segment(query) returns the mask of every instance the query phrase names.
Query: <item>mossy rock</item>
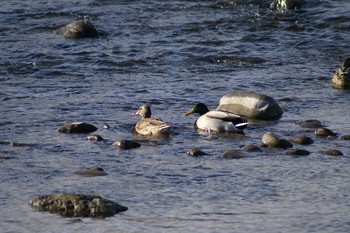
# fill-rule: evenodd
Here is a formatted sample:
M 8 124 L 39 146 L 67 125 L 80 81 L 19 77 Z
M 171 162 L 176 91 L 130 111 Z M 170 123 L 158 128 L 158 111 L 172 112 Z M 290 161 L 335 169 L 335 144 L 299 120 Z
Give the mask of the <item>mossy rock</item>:
M 99 217 L 103 218 L 112 216 L 120 212 L 128 210 L 128 208 L 120 205 L 114 202 L 101 197 L 96 195 L 91 195 L 68 193 L 64 193 L 62 194 L 53 194 L 42 196 L 40 196 L 29 201 L 29 205 L 36 209 L 40 211 L 47 211 L 58 214 L 65 217 Z

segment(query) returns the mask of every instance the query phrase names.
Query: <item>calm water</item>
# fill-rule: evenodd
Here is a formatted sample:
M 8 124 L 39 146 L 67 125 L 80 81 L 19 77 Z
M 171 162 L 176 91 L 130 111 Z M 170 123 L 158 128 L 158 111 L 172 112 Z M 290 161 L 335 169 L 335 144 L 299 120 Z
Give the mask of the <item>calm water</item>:
M 350 232 L 350 190 L 350 142 L 337 139 L 330 140 L 313 137 L 313 130 L 304 129 L 294 123 L 299 120 L 316 119 L 340 135 L 350 134 L 349 117 L 350 91 L 338 90 L 331 87 L 331 78 L 335 71 L 350 54 L 350 3 L 346 0 L 332 0 L 309 1 L 301 11 L 278 11 L 269 8 L 270 1 L 117 1 L 110 0 L 56 1 L 24 1 L 8 0 L 3 2 L 0 11 L 0 78 L 1 82 L 0 101 L 0 174 L 0 218 L 1 232 L 265 232 Z M 286 112 L 278 122 L 254 122 L 247 128 L 245 137 L 223 137 L 197 134 L 193 128 L 194 116 L 184 117 L 183 113 L 200 100 L 214 109 L 222 95 L 235 90 L 255 91 L 274 97 Z M 36 196 L 58 192 L 72 192 L 98 194 L 129 207 L 127 212 L 104 219 L 72 219 L 33 210 L 27 203 Z M 143 103 L 151 105 L 154 114 L 172 124 L 174 129 L 169 140 L 143 140 L 141 148 L 121 152 L 110 144 L 119 139 L 136 139 L 131 131 L 138 118 L 130 115 Z M 236 149 L 245 144 L 259 144 L 265 131 L 272 131 L 286 138 L 297 135 L 307 135 L 316 139 L 312 146 L 294 146 L 311 152 L 310 156 L 296 157 L 286 155 L 284 150 L 265 150 L 248 158 L 236 160 L 225 160 L 220 157 L 227 149 Z M 103 35 L 96 39 L 68 40 L 52 33 L 57 28 L 80 17 L 88 17 Z M 58 133 L 57 129 L 64 123 L 71 121 L 86 121 L 99 127 L 98 133 L 108 141 L 94 143 L 86 140 L 84 135 L 67 135 Z M 109 175 L 104 177 L 83 177 L 73 174 L 76 169 L 100 165 Z M 186 155 L 187 149 L 198 147 L 213 155 L 194 159 Z M 345 156 L 333 157 L 318 153 L 323 149 L 340 149 Z M 11 147 L 6 142 L 22 142 L 22 147 Z M 108 131 L 102 128 L 104 122 L 112 126 Z

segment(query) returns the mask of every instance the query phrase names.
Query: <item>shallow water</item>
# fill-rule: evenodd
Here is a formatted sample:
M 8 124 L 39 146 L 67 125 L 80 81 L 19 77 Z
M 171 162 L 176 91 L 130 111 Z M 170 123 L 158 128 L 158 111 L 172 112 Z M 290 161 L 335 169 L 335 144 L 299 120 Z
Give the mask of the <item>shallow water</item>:
M 0 164 L 1 232 L 219 232 L 350 232 L 349 164 L 350 141 L 316 138 L 311 130 L 302 128 L 294 123 L 299 120 L 318 119 L 328 128 L 341 135 L 350 134 L 349 120 L 350 112 L 349 103 L 350 91 L 333 89 L 330 78 L 350 52 L 350 3 L 344 0 L 332 1 L 308 1 L 301 11 L 278 11 L 269 7 L 269 1 L 115 1 L 111 0 L 59 1 L 34 1 L 26 2 L 10 0 L 2 3 L 0 22 L 0 77 L 1 83 L 0 104 Z M 183 113 L 199 101 L 207 103 L 210 108 L 215 108 L 222 95 L 237 90 L 253 91 L 269 95 L 276 99 L 285 112 L 280 121 L 266 122 L 252 122 L 243 137 L 198 134 L 193 128 L 194 116 L 183 117 Z M 101 195 L 128 207 L 129 211 L 104 219 L 63 218 L 52 214 L 34 211 L 27 203 L 36 196 L 57 192 L 75 192 Z M 141 140 L 142 147 L 122 152 L 111 145 L 118 139 L 137 139 L 131 129 L 139 118 L 130 116 L 143 103 L 151 104 L 153 114 L 173 124 L 172 136 L 166 140 Z M 267 150 L 251 153 L 249 158 L 234 160 L 225 160 L 221 158 L 224 151 L 248 144 L 260 144 L 262 135 L 269 130 L 287 138 L 297 135 L 308 135 L 315 140 L 314 145 L 293 147 L 309 150 L 312 154 L 303 157 L 287 156 L 284 150 Z M 95 39 L 70 40 L 51 33 L 56 29 L 80 17 L 90 18 L 103 35 Z M 67 135 L 58 133 L 57 129 L 68 121 L 84 121 L 96 125 L 105 142 L 89 142 L 84 135 Z M 78 168 L 101 166 L 110 175 L 101 177 L 84 177 L 73 174 Z M 190 157 L 185 154 L 191 147 L 197 147 L 213 155 L 199 158 Z M 318 153 L 323 149 L 339 149 L 345 156 L 333 157 Z M 23 146 L 9 146 L 7 142 L 20 142 Z M 106 122 L 112 127 L 107 130 L 102 128 Z

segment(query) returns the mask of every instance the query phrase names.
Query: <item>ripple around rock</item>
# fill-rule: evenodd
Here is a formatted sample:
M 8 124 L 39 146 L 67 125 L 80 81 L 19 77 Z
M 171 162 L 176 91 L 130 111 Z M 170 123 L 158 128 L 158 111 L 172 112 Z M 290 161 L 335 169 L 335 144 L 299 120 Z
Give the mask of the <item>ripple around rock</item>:
M 97 129 L 98 128 L 93 125 L 83 122 L 71 122 L 63 125 L 58 131 L 62 133 L 89 133 L 93 132 L 97 130 Z
M 44 196 L 40 196 L 36 198 L 29 201 L 29 205 L 41 211 L 48 211 L 52 213 L 60 214 L 61 216 L 68 217 L 109 217 L 114 215 L 119 212 L 126 211 L 128 208 L 120 205 L 112 201 L 106 199 L 99 196 L 93 195 L 78 194 L 70 193 L 65 193 L 63 194 L 52 194 Z

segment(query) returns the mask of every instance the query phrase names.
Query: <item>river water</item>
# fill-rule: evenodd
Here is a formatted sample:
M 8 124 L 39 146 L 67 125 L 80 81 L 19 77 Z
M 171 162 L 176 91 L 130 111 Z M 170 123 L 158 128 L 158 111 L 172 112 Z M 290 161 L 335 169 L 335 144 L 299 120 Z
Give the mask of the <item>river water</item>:
M 2 2 L 0 12 L 0 84 L 0 171 L 1 175 L 0 192 L 0 232 L 350 232 L 350 226 L 350 140 L 315 138 L 313 130 L 302 128 L 294 123 L 299 120 L 318 119 L 328 128 L 341 135 L 350 134 L 350 91 L 334 89 L 331 84 L 332 75 L 350 53 L 350 3 L 346 0 L 309 0 L 300 11 L 270 9 L 270 1 L 164 1 L 64 0 L 58 1 L 46 0 L 30 1 L 9 0 Z M 214 109 L 224 94 L 240 90 L 253 91 L 273 97 L 286 112 L 280 120 L 271 122 L 251 122 L 244 137 L 228 137 L 198 134 L 193 128 L 194 116 L 183 117 L 183 113 L 200 101 Z M 97 194 L 128 207 L 128 211 L 105 219 L 67 218 L 44 212 L 37 212 L 28 205 L 29 200 L 39 195 L 63 192 Z M 142 104 L 150 104 L 153 114 L 173 125 L 171 137 L 165 140 L 141 140 L 141 148 L 123 151 L 116 148 L 111 144 L 118 139 L 137 139 L 131 129 L 139 118 L 130 116 Z M 311 152 L 309 156 L 288 156 L 284 150 L 265 149 L 244 159 L 226 160 L 221 158 L 223 152 L 248 144 L 260 144 L 262 135 L 269 130 L 285 138 L 300 135 L 311 136 L 316 142 L 308 146 L 293 145 Z M 89 18 L 103 35 L 95 39 L 69 40 L 53 33 L 58 28 L 78 18 Z M 58 133 L 57 128 L 70 121 L 84 121 L 95 125 L 99 128 L 96 132 L 107 140 L 103 142 L 92 142 L 85 139 L 86 135 L 69 135 Z M 101 177 L 83 177 L 73 173 L 78 169 L 93 166 L 100 166 L 110 175 Z M 187 156 L 186 151 L 196 146 L 213 155 L 198 158 Z M 325 149 L 337 149 L 343 152 L 343 156 L 335 157 L 319 153 Z M 23 146 L 10 146 L 8 142 L 18 142 Z M 108 130 L 102 128 L 105 123 L 111 126 Z

